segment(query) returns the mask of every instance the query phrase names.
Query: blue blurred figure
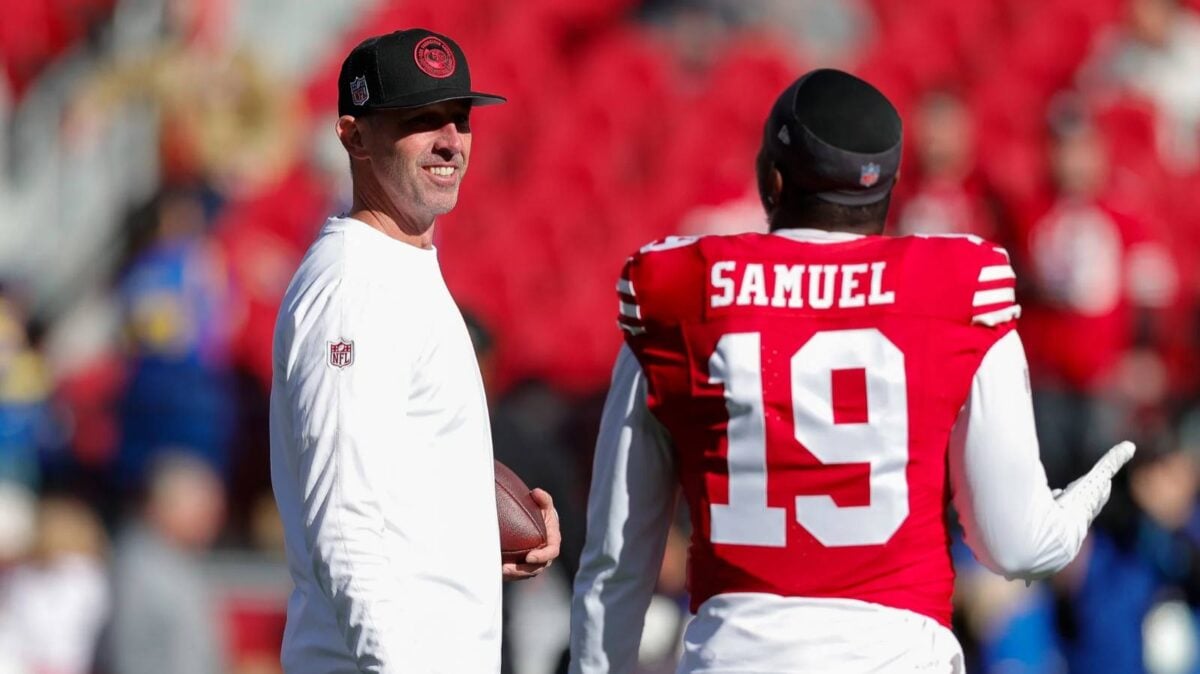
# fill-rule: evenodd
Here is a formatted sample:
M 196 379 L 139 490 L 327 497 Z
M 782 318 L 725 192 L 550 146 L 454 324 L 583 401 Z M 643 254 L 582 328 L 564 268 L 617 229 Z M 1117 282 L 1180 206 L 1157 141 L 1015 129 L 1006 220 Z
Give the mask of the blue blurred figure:
M 174 190 L 160 194 L 134 222 L 134 252 L 118 284 L 129 356 L 129 381 L 120 406 L 122 441 L 115 467 L 117 487 L 126 489 L 140 485 L 148 461 L 165 448 L 189 451 L 208 463 L 219 475 L 228 476 L 228 450 L 236 421 L 236 407 L 228 353 L 231 322 L 228 278 L 217 250 L 208 238 L 205 206 L 198 192 Z

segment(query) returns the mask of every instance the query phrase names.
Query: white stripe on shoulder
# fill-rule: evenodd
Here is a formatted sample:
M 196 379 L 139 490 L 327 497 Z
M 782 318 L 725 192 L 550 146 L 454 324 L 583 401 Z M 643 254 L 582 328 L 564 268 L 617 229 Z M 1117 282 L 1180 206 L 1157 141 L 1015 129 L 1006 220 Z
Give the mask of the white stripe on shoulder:
M 645 328 L 638 326 L 628 324 L 623 321 L 618 320 L 617 323 L 620 328 L 631 335 L 636 336 L 643 334 L 646 332 Z
M 973 304 L 976 307 L 1015 301 L 1015 292 L 1013 288 L 995 288 L 997 289 L 982 290 L 974 293 Z
M 700 237 L 696 236 L 691 236 L 671 235 L 664 239 L 647 244 L 641 248 L 639 252 L 646 253 L 665 251 L 688 246 L 698 241 Z
M 640 306 L 622 301 L 620 303 L 620 313 L 624 316 L 637 319 L 641 319 Z
M 979 282 L 985 282 L 1009 279 L 1015 279 L 1015 273 L 1012 267 L 1008 265 L 994 265 L 981 268 L 978 279 Z
M 631 296 L 635 296 L 634 287 L 630 279 L 619 278 L 616 287 L 617 292 Z
M 993 250 L 1003 255 L 1006 260 L 1012 260 L 1008 252 L 1004 247 L 997 246 L 993 248 Z
M 1017 319 L 1021 314 L 1021 309 L 1020 305 L 1014 305 L 998 310 L 976 315 L 972 317 L 972 324 L 981 324 L 990 327 L 994 327 L 1005 322 Z

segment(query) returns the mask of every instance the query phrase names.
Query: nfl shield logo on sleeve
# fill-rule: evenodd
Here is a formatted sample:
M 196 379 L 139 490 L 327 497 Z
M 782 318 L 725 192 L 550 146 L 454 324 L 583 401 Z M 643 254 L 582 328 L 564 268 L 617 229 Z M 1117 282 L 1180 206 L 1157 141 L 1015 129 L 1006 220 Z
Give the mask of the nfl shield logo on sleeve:
M 861 166 L 860 181 L 861 186 L 868 188 L 874 186 L 879 180 L 881 167 L 875 163 L 869 163 Z
M 351 365 L 354 360 L 353 341 L 347 341 L 343 340 L 338 342 L 329 342 L 329 364 L 334 367 L 341 369 Z
M 358 76 L 350 84 L 351 99 L 355 106 L 360 106 L 367 102 L 369 98 L 369 92 L 366 81 L 364 76 Z

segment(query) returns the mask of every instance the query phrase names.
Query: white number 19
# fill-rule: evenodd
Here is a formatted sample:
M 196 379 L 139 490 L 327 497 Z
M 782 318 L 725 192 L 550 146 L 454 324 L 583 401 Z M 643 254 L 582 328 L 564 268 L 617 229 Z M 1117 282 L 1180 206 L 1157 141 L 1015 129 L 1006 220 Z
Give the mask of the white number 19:
M 795 496 L 795 520 L 827 547 L 885 544 L 905 520 L 909 511 L 906 471 L 908 460 L 908 412 L 904 354 L 876 328 L 818 332 L 791 357 L 790 370 L 795 439 L 824 464 L 867 463 L 870 468 L 870 505 L 839 507 L 829 495 Z M 728 445 L 729 503 L 710 505 L 712 543 L 775 547 L 786 546 L 785 508 L 767 506 L 767 454 L 761 364 L 761 333 L 749 332 L 723 335 L 709 361 L 710 383 L 724 384 L 729 422 L 727 432 Z M 833 423 L 832 370 L 861 367 L 866 377 L 867 419 L 865 423 Z

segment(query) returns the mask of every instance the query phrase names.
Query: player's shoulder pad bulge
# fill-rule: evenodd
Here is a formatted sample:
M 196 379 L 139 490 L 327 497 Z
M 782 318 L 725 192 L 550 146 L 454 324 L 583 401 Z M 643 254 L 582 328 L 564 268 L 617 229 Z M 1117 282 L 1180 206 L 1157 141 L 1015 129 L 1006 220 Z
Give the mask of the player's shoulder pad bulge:
M 949 311 L 953 320 L 985 328 L 1010 327 L 1022 313 L 1016 297 L 1016 277 L 1009 253 L 1002 246 L 974 235 L 918 235 L 904 238 L 916 249 L 912 267 L 914 273 L 924 276 L 919 282 L 928 287 L 941 288 L 945 311 Z
M 703 241 L 708 237 L 672 236 L 642 246 L 626 260 L 616 285 L 618 300 L 618 324 L 628 337 L 637 337 L 659 328 L 677 324 L 691 316 L 699 316 L 705 283 L 704 270 Z

